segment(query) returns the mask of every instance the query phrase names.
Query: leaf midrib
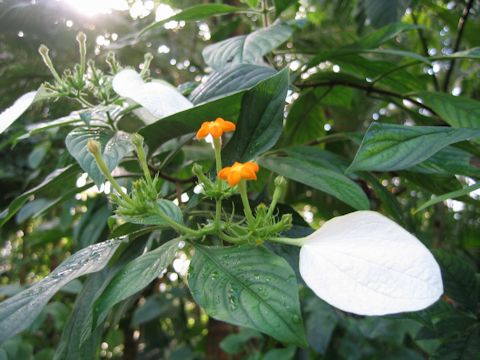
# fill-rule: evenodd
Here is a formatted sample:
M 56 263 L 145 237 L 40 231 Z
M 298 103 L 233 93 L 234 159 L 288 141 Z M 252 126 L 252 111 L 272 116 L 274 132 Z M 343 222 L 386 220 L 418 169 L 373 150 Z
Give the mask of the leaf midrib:
M 203 256 L 204 256 L 214 264 L 214 265 L 223 270 L 223 273 L 232 279 L 236 281 L 255 298 L 261 303 L 265 305 L 268 308 L 285 324 L 292 334 L 300 340 L 300 343 L 303 343 L 303 339 L 297 336 L 297 333 L 292 328 L 288 322 L 284 321 L 283 317 L 279 315 L 275 309 L 266 301 L 263 299 L 246 284 L 233 274 L 225 267 L 220 264 L 201 247 L 196 245 L 195 249 L 201 252 Z

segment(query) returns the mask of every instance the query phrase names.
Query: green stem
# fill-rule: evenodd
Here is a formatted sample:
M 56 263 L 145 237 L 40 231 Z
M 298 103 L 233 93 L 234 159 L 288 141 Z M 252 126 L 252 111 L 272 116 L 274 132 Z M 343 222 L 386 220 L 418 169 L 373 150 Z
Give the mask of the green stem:
M 277 237 L 273 237 L 275 238 L 270 238 L 269 241 L 285 244 L 291 245 L 298 246 L 300 247 L 304 245 L 305 241 L 305 238 L 293 238 Z
M 218 230 L 220 229 L 221 208 L 221 200 L 217 199 L 219 200 L 216 200 L 215 220 L 214 225 L 215 223 L 215 229 Z
M 120 196 L 127 202 L 132 205 L 135 205 L 134 201 L 125 193 L 117 182 L 113 177 L 110 172 L 103 158 L 100 153 L 101 152 L 93 152 L 92 154 L 94 157 L 96 161 L 99 168 L 103 174 L 111 184 Z
M 278 186 L 276 186 L 272 197 L 272 201 L 270 204 L 267 214 L 267 218 L 271 217 L 278 201 L 282 193 L 282 189 Z
M 155 214 L 157 215 L 174 229 L 180 233 L 181 233 L 198 237 L 202 235 L 203 234 L 199 231 L 194 230 L 183 225 L 175 221 L 158 208 L 155 209 Z
M 146 156 L 143 146 L 143 138 L 139 137 L 141 136 L 137 134 L 135 134 L 132 142 L 134 143 L 136 150 L 137 155 L 145 177 L 146 178 L 149 185 L 153 185 L 153 180 L 150 173 L 150 169 L 148 167 Z
M 221 142 L 221 138 L 214 138 L 213 141 L 215 154 L 216 168 L 217 174 L 222 170 L 222 166 L 221 149 L 222 145 Z
M 238 187 L 241 197 L 244 209 L 244 212 L 248 222 L 249 226 L 249 227 L 253 227 L 255 222 L 255 218 L 253 216 L 251 208 L 249 202 L 247 193 L 247 189 L 245 180 L 241 180 L 238 185 Z

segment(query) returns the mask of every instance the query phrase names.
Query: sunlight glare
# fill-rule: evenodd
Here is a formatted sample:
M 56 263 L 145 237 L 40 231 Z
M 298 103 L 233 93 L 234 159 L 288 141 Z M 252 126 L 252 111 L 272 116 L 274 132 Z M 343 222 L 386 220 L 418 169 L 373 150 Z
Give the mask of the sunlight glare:
M 100 1 L 96 0 L 63 0 L 78 12 L 87 17 L 92 17 L 101 14 L 108 14 L 115 10 L 122 11 L 129 10 L 129 5 L 127 0 L 104 0 Z

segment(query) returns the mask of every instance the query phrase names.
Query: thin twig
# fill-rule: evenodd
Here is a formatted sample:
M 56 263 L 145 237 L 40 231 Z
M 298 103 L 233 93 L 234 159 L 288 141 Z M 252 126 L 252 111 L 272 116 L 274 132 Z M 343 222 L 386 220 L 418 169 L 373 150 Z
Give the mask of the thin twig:
M 470 11 L 473 5 L 474 0 L 468 0 L 467 4 L 466 4 L 461 17 L 460 17 L 457 28 L 457 36 L 454 45 L 453 52 L 456 53 L 459 49 L 467 19 L 470 13 Z M 443 88 L 443 91 L 447 92 L 448 91 L 450 79 L 452 75 L 455 64 L 455 58 L 451 58 L 450 65 L 447 71 Z
M 323 87 L 342 86 L 346 86 L 363 90 L 367 91 L 367 94 L 371 92 L 393 97 L 399 98 L 407 100 L 416 105 L 427 110 L 433 114 L 438 116 L 434 110 L 417 100 L 409 96 L 404 95 L 390 90 L 382 89 L 368 85 L 360 83 L 356 83 L 343 80 L 333 80 L 329 81 L 298 84 L 294 85 L 301 89 L 311 87 Z

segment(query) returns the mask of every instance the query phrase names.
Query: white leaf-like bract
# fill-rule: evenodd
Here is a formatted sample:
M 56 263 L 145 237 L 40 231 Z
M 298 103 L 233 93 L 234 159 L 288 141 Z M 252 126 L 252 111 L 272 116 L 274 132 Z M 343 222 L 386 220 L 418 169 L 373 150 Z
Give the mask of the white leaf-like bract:
M 439 266 L 430 252 L 419 240 L 396 223 L 377 212 L 369 211 L 358 211 L 342 216 L 336 217 L 328 221 L 318 230 L 304 239 L 300 254 L 300 273 L 307 285 L 321 298 L 333 306 L 347 312 L 363 315 L 381 315 L 421 310 L 436 302 L 443 292 L 442 278 Z
M 29 108 L 34 101 L 38 91 L 33 91 L 25 94 L 16 100 L 14 104 L 5 110 L 0 114 L 0 133 L 2 133 L 14 122 Z
M 112 82 L 112 86 L 115 92 L 121 96 L 133 100 L 149 112 L 142 111 L 137 113 L 147 124 L 156 120 L 190 108 L 194 105 L 173 87 L 169 84 L 161 81 L 144 82 L 140 75 L 135 71 L 131 69 L 124 69 L 114 76 Z

